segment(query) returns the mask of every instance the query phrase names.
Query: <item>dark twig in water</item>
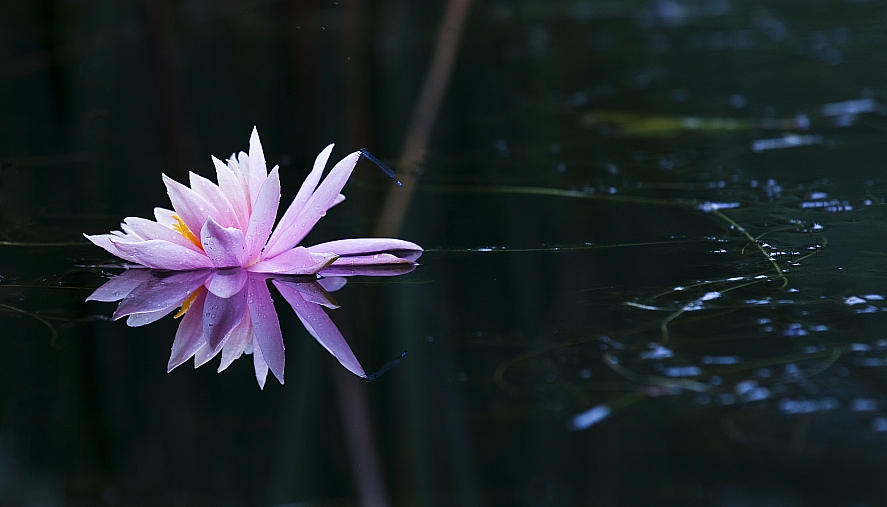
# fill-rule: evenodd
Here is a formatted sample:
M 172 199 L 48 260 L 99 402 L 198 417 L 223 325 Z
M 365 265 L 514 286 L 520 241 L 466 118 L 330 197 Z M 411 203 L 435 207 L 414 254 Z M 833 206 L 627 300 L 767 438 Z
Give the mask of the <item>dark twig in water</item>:
M 6 304 L 0 303 L 0 310 L 8 311 L 28 316 L 36 320 L 47 327 L 51 334 L 50 344 L 55 348 L 57 345 L 58 333 L 54 325 L 45 318 L 35 313 L 29 312 L 19 308 Z
M 374 373 L 367 376 L 365 381 L 370 382 L 378 378 L 382 375 L 400 364 L 401 358 L 405 357 L 407 352 L 405 350 L 399 357 L 392 360 L 385 364 L 381 369 Z
M 397 178 L 395 172 L 389 167 L 367 151 L 365 148 L 361 148 L 360 151 L 361 155 L 379 167 L 382 171 L 385 174 L 391 178 L 396 182 L 398 186 L 402 187 L 404 185 Z

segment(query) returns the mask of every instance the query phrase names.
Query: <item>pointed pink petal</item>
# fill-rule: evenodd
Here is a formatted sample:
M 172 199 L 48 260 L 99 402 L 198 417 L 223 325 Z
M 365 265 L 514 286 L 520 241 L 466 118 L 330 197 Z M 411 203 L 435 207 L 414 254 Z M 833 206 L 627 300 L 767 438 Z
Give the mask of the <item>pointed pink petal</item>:
M 273 258 L 261 261 L 255 264 L 248 269 L 253 272 L 260 273 L 289 274 L 296 275 L 313 274 L 333 263 L 337 257 L 335 254 L 327 253 L 315 254 L 310 252 L 304 247 L 296 247 L 285 252 Z
M 320 306 L 306 301 L 298 288 L 293 286 L 290 282 L 279 280 L 273 280 L 272 282 L 292 307 L 305 327 L 312 336 L 347 369 L 358 376 L 365 378 L 366 374 L 353 352 L 341 333 L 329 317 Z
M 213 351 L 204 341 L 194 354 L 194 369 L 198 368 L 212 359 L 219 351 Z
M 191 172 L 189 175 L 191 188 L 198 194 L 214 206 L 219 213 L 218 215 L 211 215 L 218 223 L 224 227 L 237 227 L 239 223 L 232 204 L 217 185 L 204 177 Z
M 332 208 L 333 207 L 339 204 L 345 200 L 347 198 L 342 194 L 340 193 L 336 198 L 330 207 Z
M 162 225 L 169 227 L 176 223 L 175 219 L 172 216 L 176 213 L 172 210 L 159 207 L 154 207 L 154 213 L 156 221 Z
M 151 279 L 139 285 L 120 303 L 112 318 L 116 320 L 124 316 L 137 313 L 151 313 L 159 311 L 171 310 L 177 307 L 203 284 L 210 273 L 207 269 L 194 271 L 179 272 L 166 277 L 159 277 L 153 274 Z
M 200 248 L 176 231 L 160 223 L 142 218 L 134 217 L 127 217 L 124 221 L 133 231 L 146 240 L 158 239 L 177 244 L 200 253 Z
M 248 277 L 248 272 L 240 267 L 233 269 L 226 269 L 214 270 L 209 278 L 205 283 L 206 288 L 211 292 L 222 298 L 230 297 L 239 292 L 244 287 Z
M 226 340 L 222 350 L 222 357 L 217 372 L 221 372 L 228 368 L 233 361 L 240 358 L 248 344 L 252 342 L 252 333 L 251 320 L 248 318 L 243 318 L 238 326 L 233 329 Z
M 143 269 L 128 269 L 122 273 L 112 277 L 90 295 L 85 301 L 96 301 L 111 302 L 120 300 L 126 297 L 137 287 L 151 278 L 150 271 Z
M 249 262 L 253 263 L 259 259 L 263 248 L 271 233 L 277 213 L 280 197 L 280 184 L 278 171 L 274 169 L 265 181 L 254 203 L 246 235 Z
M 245 318 L 247 307 L 247 292 L 245 288 L 237 294 L 228 298 L 221 298 L 210 291 L 206 296 L 203 312 L 203 322 L 204 338 L 214 354 L 218 352 L 229 333 Z
M 174 209 L 176 213 L 190 230 L 196 234 L 200 231 L 207 218 L 211 216 L 216 217 L 221 216 L 216 207 L 195 191 L 163 174 L 162 177 Z
M 128 316 L 126 323 L 128 327 L 140 327 L 154 322 L 162 318 L 172 312 L 175 308 L 175 306 L 161 311 L 142 313 L 135 313 Z
M 252 192 L 258 192 L 264 184 L 268 174 L 265 158 L 256 127 L 253 128 L 250 139 L 249 146 L 248 164 L 249 184 L 251 191 L 252 203 L 256 202 L 258 194 Z
M 151 240 L 133 243 L 122 242 L 116 239 L 110 239 L 111 243 L 129 260 L 150 268 L 179 271 L 213 267 L 212 261 L 204 254 L 176 244 L 161 240 Z
M 266 381 L 269 368 L 262 355 L 262 352 L 255 339 L 253 339 L 253 351 L 254 367 L 257 380 L 261 390 L 263 390 Z
M 89 235 L 84 234 L 85 237 L 94 244 L 104 249 L 115 256 L 134 263 L 139 263 L 132 256 L 119 250 L 112 240 L 119 240 L 119 236 L 113 234 Z
M 205 252 L 216 268 L 241 267 L 245 265 L 248 255 L 245 239 L 242 231 L 233 227 L 225 228 L 216 223 L 213 218 L 209 217 L 200 232 L 201 243 Z
M 335 165 L 329 174 L 318 187 L 292 222 L 292 224 L 284 224 L 282 219 L 277 229 L 277 236 L 270 241 L 266 250 L 266 257 L 272 257 L 298 244 L 310 231 L 321 217 L 323 217 L 334 202 L 347 181 L 361 155 L 358 151 L 348 155 Z
M 311 171 L 298 192 L 293 202 L 294 204 L 298 203 L 300 207 L 304 206 L 317 187 L 323 172 L 325 169 L 332 151 L 335 145 L 329 143 L 318 155 L 315 160 Z
M 307 247 L 311 251 L 316 253 L 323 252 L 333 252 L 342 257 L 353 256 L 364 256 L 379 253 L 396 253 L 397 257 L 413 261 L 421 256 L 423 249 L 417 244 L 404 240 L 389 238 L 356 238 L 332 241 Z
M 248 223 L 250 206 L 247 203 L 247 191 L 242 187 L 239 179 L 235 173 L 219 159 L 212 157 L 212 160 L 216 169 L 218 185 L 221 191 L 231 204 L 233 210 L 237 219 L 237 227 L 241 229 L 245 229 Z
M 206 294 L 206 291 L 200 291 L 192 304 L 192 310 L 187 312 L 184 316 L 178 328 L 172 348 L 167 371 L 169 372 L 186 361 L 195 354 L 200 347 L 206 345 L 203 336 L 202 313 L 198 311 L 194 311 L 194 308 L 203 308 Z
M 248 295 L 247 303 L 256 341 L 261 349 L 261 356 L 276 378 L 283 384 L 284 380 L 284 366 L 285 360 L 284 345 L 277 314 L 274 308 L 270 292 L 267 286 L 265 277 L 257 275 L 252 275 L 247 283 Z
M 334 145 L 330 144 L 320 152 L 316 159 L 312 170 L 306 178 L 296 196 L 291 204 L 285 212 L 269 241 L 269 245 L 275 243 L 281 234 L 292 226 L 301 214 L 305 205 L 317 187 Z
M 244 173 L 244 169 L 237 160 L 235 154 L 232 153 L 231 157 L 227 162 L 228 167 L 235 176 L 242 191 L 244 196 L 244 201 L 247 207 L 247 220 L 252 207 L 252 200 L 249 185 L 246 174 Z M 243 153 L 240 154 L 245 157 Z

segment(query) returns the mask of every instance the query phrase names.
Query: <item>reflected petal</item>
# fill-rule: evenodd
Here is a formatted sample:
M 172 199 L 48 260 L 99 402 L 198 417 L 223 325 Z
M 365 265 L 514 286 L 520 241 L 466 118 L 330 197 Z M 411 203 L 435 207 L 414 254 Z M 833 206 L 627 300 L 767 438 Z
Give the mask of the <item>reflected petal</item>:
M 375 266 L 369 265 L 346 266 L 341 266 L 334 264 L 322 270 L 318 274 L 324 277 L 372 276 L 397 276 L 411 272 L 416 268 L 416 264 L 412 263 L 403 263 L 399 264 L 383 264 Z
M 228 335 L 245 317 L 247 305 L 247 291 L 245 287 L 239 293 L 231 297 L 225 298 L 220 297 L 211 292 L 207 294 L 203 309 L 203 327 L 205 340 L 213 353 L 217 353 Z
M 298 285 L 284 280 L 273 280 L 274 284 L 296 313 L 310 334 L 347 369 L 358 376 L 365 378 L 367 375 L 339 330 L 321 307 L 306 300 Z
M 221 362 L 216 372 L 220 372 L 228 368 L 232 362 L 240 357 L 246 348 L 252 341 L 252 333 L 251 320 L 247 318 L 243 318 L 240 323 L 231 332 L 223 345 Z
M 113 319 L 118 319 L 124 316 L 136 313 L 151 313 L 161 311 L 168 312 L 177 307 L 203 284 L 210 274 L 208 270 L 193 271 L 176 273 L 169 276 L 160 277 L 156 273 L 152 273 L 152 278 L 134 289 L 120 304 L 114 314 Z
M 205 343 L 203 336 L 202 312 L 196 311 L 188 311 L 183 317 L 176 334 L 172 348 L 167 371 L 169 372 L 183 363 L 193 356 Z M 207 291 L 201 290 L 197 295 L 191 307 L 203 308 Z
M 248 297 L 247 302 L 256 342 L 259 347 L 264 362 L 282 385 L 284 382 L 284 366 L 285 362 L 284 345 L 277 315 L 266 281 L 266 277 L 260 276 L 250 276 L 248 283 Z
M 152 275 L 150 271 L 145 269 L 128 269 L 122 273 L 109 279 L 100 287 L 95 290 L 90 296 L 86 298 L 86 301 L 96 301 L 111 302 L 121 300 L 130 294 L 137 286 L 150 279 Z
M 261 348 L 258 345 L 254 339 L 253 344 L 253 352 L 254 368 L 257 380 L 261 389 L 263 389 L 265 384 L 269 368 L 262 354 Z M 282 379 L 279 380 L 283 383 Z

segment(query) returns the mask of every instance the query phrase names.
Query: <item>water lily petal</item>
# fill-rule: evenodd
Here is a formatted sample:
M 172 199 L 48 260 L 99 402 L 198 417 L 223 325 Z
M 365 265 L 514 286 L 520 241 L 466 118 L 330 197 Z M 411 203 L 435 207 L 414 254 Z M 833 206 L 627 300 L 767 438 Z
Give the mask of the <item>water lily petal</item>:
M 282 385 L 284 382 L 284 368 L 285 360 L 283 340 L 277 314 L 274 308 L 272 299 L 264 277 L 260 276 L 251 276 L 247 284 L 248 290 L 248 296 L 247 303 L 256 341 L 261 351 L 261 358 Z M 257 368 L 257 376 L 259 372 Z
M 306 302 L 321 305 L 333 309 L 339 308 L 340 306 L 323 286 L 314 280 L 307 281 L 293 280 L 279 280 L 283 283 L 285 283 L 290 287 L 299 291 L 302 297 Z
M 177 222 L 173 217 L 175 211 L 164 208 L 159 207 L 155 207 L 154 212 L 155 218 L 158 223 L 167 227 L 171 227 Z
M 353 352 L 341 333 L 329 317 L 320 306 L 306 301 L 300 290 L 289 282 L 281 280 L 272 280 L 274 284 L 294 310 L 305 327 L 312 336 L 347 369 L 358 376 L 366 378 L 366 374 Z
M 261 390 L 263 390 L 266 380 L 269 368 L 255 339 L 253 339 L 253 351 L 254 367 L 257 380 Z
M 130 327 L 140 327 L 154 322 L 162 318 L 172 312 L 175 308 L 175 306 L 167 309 L 154 312 L 138 313 L 130 314 L 127 318 L 126 324 Z
M 323 217 L 334 202 L 347 181 L 361 156 L 358 151 L 348 155 L 335 165 L 331 171 L 308 200 L 299 212 L 287 222 L 281 221 L 268 243 L 266 250 L 266 257 L 272 257 L 298 244 L 310 231 L 321 217 Z
M 311 251 L 316 253 L 323 252 L 333 252 L 344 258 L 350 256 L 365 256 L 378 253 L 391 253 L 401 259 L 414 261 L 422 255 L 423 250 L 419 245 L 405 240 L 389 238 L 356 238 L 332 241 L 307 247 Z
M 318 184 L 325 169 L 332 151 L 335 145 L 329 143 L 318 155 L 315 160 L 311 171 L 304 181 L 287 211 L 291 212 L 293 221 L 301 213 L 303 208 L 317 188 Z
M 280 183 L 278 170 L 274 169 L 265 180 L 254 203 L 246 235 L 249 262 L 253 263 L 259 259 L 263 248 L 271 233 L 277 213 L 280 197 Z
M 329 276 L 318 279 L 318 283 L 328 292 L 334 292 L 339 290 L 347 284 L 347 278 L 338 276 Z
M 257 130 L 255 125 L 250 138 L 250 143 L 248 159 L 248 179 L 251 192 L 252 202 L 255 203 L 258 198 L 258 194 L 268 176 L 267 166 Z
M 119 250 L 112 240 L 120 240 L 119 236 L 112 234 L 90 235 L 83 234 L 85 237 L 94 244 L 104 249 L 115 256 L 134 263 L 139 263 L 134 258 L 134 257 Z
M 250 205 L 248 203 L 248 190 L 242 186 L 239 178 L 231 169 L 216 157 L 211 158 L 216 169 L 218 185 L 220 190 L 231 204 L 233 210 L 237 221 L 236 226 L 241 229 L 245 229 L 248 223 Z
M 198 368 L 212 359 L 219 351 L 213 351 L 204 341 L 194 354 L 194 369 Z
M 227 160 L 227 166 L 235 176 L 243 194 L 247 208 L 247 219 L 252 207 L 252 200 L 247 177 L 236 158 L 235 154 L 232 153 L 231 157 Z
M 338 266 L 334 264 L 318 272 L 318 275 L 325 277 L 371 276 L 376 276 L 380 277 L 387 276 L 399 276 L 411 272 L 416 268 L 416 264 L 411 262 L 405 262 L 398 264 L 385 263 L 377 265 L 370 265 L 364 264 L 349 266 Z
M 239 222 L 237 216 L 234 210 L 233 205 L 223 193 L 219 187 L 206 178 L 190 171 L 189 176 L 191 188 L 214 206 L 218 211 L 219 215 L 211 215 L 218 223 L 224 227 L 239 227 Z
M 244 235 L 241 230 L 233 227 L 226 228 L 216 223 L 213 218 L 209 217 L 200 232 L 201 242 L 204 251 L 216 268 L 240 267 L 246 265 L 248 253 Z
M 183 301 L 193 294 L 202 285 L 210 274 L 210 270 L 195 270 L 175 273 L 167 277 L 158 277 L 153 274 L 151 279 L 141 284 L 122 300 L 112 318 L 116 320 L 124 316 L 137 313 L 148 313 L 160 311 L 169 311 L 181 305 Z
M 349 267 L 369 266 L 378 265 L 407 264 L 414 264 L 413 260 L 406 258 L 399 257 L 395 255 L 387 253 L 376 253 L 378 254 L 338 257 L 332 266 Z
M 221 360 L 217 372 L 220 372 L 226 369 L 237 359 L 242 356 L 245 349 L 252 341 L 252 327 L 250 318 L 243 318 L 239 324 L 231 331 L 223 346 Z
M 169 227 L 157 222 L 137 217 L 127 217 L 124 221 L 137 235 L 145 240 L 150 240 L 157 239 L 167 241 L 188 248 L 197 252 L 201 252 L 199 247 L 179 233 Z
M 247 306 L 247 291 L 245 287 L 240 292 L 228 298 L 222 298 L 210 292 L 206 296 L 203 312 L 203 321 L 204 339 L 214 354 L 218 352 L 229 333 L 245 318 Z
M 125 242 L 118 239 L 112 238 L 111 243 L 122 253 L 121 257 L 150 268 L 172 270 L 176 271 L 189 270 L 214 267 L 212 261 L 204 254 L 182 246 L 162 240 L 151 240 L 139 242 Z
M 222 298 L 228 298 L 241 291 L 245 284 L 248 278 L 248 272 L 241 268 L 235 268 L 233 269 L 224 269 L 214 270 L 209 278 L 204 285 L 209 291 Z
M 126 297 L 137 287 L 151 278 L 150 271 L 143 269 L 131 269 L 109 279 L 101 286 L 94 291 L 90 296 L 86 298 L 86 301 L 94 301 L 111 302 L 120 300 Z
M 211 216 L 216 217 L 221 216 L 216 207 L 195 191 L 180 183 L 170 178 L 164 174 L 162 177 L 163 181 L 166 186 L 169 197 L 176 213 L 190 230 L 194 233 L 200 231 L 207 218 Z
M 169 372 L 186 361 L 196 353 L 201 346 L 206 346 L 203 336 L 203 316 L 201 312 L 197 311 L 189 311 L 184 316 L 178 328 L 172 348 L 167 371 Z M 197 295 L 192 305 L 198 308 L 203 308 L 207 291 L 200 291 Z
M 333 263 L 337 257 L 334 253 L 312 253 L 304 247 L 295 247 L 273 258 L 261 261 L 255 264 L 249 268 L 250 271 L 260 273 L 288 274 L 297 275 L 313 274 Z

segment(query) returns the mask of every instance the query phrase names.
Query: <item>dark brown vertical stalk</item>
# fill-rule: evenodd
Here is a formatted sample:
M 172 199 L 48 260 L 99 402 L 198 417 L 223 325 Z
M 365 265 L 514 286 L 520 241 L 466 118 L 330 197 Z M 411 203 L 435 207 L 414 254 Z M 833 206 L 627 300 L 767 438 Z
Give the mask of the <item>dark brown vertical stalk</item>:
M 415 170 L 423 160 L 428 144 L 431 130 L 436 118 L 451 76 L 471 0 L 449 0 L 446 5 L 442 22 L 437 37 L 432 60 L 413 111 L 398 161 L 398 168 L 404 188 L 391 187 L 386 197 L 381 214 L 377 222 L 374 234 L 381 237 L 396 236 L 400 230 L 418 181 L 418 176 Z

